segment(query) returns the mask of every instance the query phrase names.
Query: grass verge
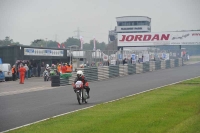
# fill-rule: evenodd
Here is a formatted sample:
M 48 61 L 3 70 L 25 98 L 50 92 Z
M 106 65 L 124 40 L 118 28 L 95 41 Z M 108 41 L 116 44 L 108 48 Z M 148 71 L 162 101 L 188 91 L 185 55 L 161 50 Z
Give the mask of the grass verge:
M 189 80 L 181 83 L 165 87 L 155 90 L 141 94 L 129 97 L 110 103 L 100 104 L 92 108 L 86 109 L 88 110 L 83 110 L 63 116 L 51 119 L 15 130 L 9 132 L 14 133 L 81 133 L 123 133 L 200 133 L 200 78 L 195 79 Z

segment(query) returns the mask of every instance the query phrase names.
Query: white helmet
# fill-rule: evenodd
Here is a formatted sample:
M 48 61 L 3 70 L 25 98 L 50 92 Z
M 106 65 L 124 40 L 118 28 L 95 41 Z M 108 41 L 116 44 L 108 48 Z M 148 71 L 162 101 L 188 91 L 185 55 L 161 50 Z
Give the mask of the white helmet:
M 77 77 L 79 77 L 83 76 L 83 72 L 80 70 L 78 70 L 77 73 Z

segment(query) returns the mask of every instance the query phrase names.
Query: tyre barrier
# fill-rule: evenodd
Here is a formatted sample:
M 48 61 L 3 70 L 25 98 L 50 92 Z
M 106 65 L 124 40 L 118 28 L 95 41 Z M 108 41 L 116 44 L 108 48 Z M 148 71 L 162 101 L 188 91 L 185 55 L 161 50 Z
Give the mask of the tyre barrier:
M 166 69 L 170 68 L 170 60 L 166 60 Z
M 136 74 L 136 64 L 128 64 L 128 73 L 129 75 L 134 74 Z
M 150 67 L 149 62 L 145 62 L 144 64 L 143 62 L 143 72 L 146 73 L 144 72 L 149 72 L 150 71 L 149 67 L 149 65 Z
M 52 76 L 51 77 L 51 87 L 55 87 L 60 86 L 60 76 L 56 75 Z
M 98 80 L 102 80 L 110 78 L 109 77 L 109 67 L 107 66 L 102 66 L 97 68 L 99 69 L 97 70 L 98 72 L 97 71 L 98 75 Z
M 157 70 L 161 69 L 161 61 L 156 61 L 155 64 L 155 70 Z
M 103 80 L 116 77 L 123 76 L 127 75 L 136 74 L 162 69 L 167 69 L 173 67 L 181 66 L 183 65 L 183 61 L 182 58 L 178 58 L 180 59 L 174 59 L 157 61 L 153 61 L 141 63 L 131 64 L 118 65 L 112 66 L 114 65 L 106 66 L 95 67 L 85 68 L 80 68 L 76 69 L 79 70 L 83 71 L 84 75 L 87 79 L 89 82 Z M 72 72 L 72 77 L 65 79 L 60 79 L 60 86 L 65 86 L 71 84 L 74 80 L 76 76 L 76 72 Z
M 69 78 L 60 78 L 60 86 L 65 86 L 69 84 Z
M 174 61 L 174 67 L 178 67 L 179 65 L 179 61 L 180 60 L 176 59 Z

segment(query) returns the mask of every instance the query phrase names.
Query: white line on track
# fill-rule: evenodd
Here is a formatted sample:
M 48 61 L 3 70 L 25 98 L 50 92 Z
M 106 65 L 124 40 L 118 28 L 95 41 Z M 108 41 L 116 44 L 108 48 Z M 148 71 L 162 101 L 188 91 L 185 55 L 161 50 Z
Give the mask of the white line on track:
M 65 113 L 58 115 L 48 118 L 37 121 L 32 123 L 26 124 L 25 125 L 14 128 L 1 132 L 0 133 L 3 133 L 14 130 L 24 127 L 34 124 L 44 121 L 49 120 L 49 119 L 58 117 L 69 114 L 82 110 L 83 110 L 95 107 L 96 106 L 100 104 L 98 104 L 96 105 L 91 106 L 76 110 Z M 197 78 L 200 78 L 200 76 L 198 76 L 196 77 L 180 81 L 166 85 L 151 89 L 137 93 L 130 95 L 117 99 L 102 103 L 104 104 L 114 102 L 119 100 L 122 99 L 136 95 L 140 94 L 154 90 L 164 87 L 172 85 L 185 81 Z

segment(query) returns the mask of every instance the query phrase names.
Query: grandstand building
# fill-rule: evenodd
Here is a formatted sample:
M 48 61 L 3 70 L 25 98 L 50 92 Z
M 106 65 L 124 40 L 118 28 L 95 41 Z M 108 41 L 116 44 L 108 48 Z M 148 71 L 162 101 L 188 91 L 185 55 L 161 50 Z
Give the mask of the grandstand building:
M 140 33 L 151 32 L 151 18 L 150 18 L 146 16 L 121 16 L 123 17 L 118 17 L 116 18 L 117 24 L 117 25 L 114 30 L 109 31 L 109 35 L 108 39 L 109 43 L 110 43 L 117 39 L 117 33 Z

